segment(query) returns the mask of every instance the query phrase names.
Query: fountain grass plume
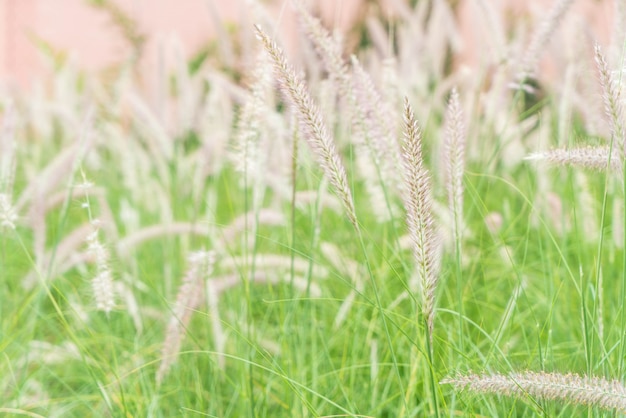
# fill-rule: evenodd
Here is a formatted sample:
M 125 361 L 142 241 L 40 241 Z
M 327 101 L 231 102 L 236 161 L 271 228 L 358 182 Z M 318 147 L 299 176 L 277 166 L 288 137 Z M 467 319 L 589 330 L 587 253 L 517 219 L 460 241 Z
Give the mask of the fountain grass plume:
M 434 326 L 434 317 L 435 293 L 439 272 L 439 263 L 437 249 L 436 229 L 432 209 L 432 201 L 430 179 L 428 172 L 424 166 L 422 155 L 422 134 L 416 120 L 411 106 L 407 98 L 405 98 L 404 114 L 405 122 L 405 141 L 403 147 L 403 155 L 405 182 L 405 205 L 407 213 L 407 222 L 412 243 L 414 260 L 421 289 L 422 297 L 422 312 L 427 324 L 429 337 L 432 342 L 432 334 Z
M 609 70 L 608 65 L 605 59 L 600 46 L 597 43 L 594 48 L 594 54 L 602 91 L 602 95 L 605 111 L 610 124 L 612 138 L 615 142 L 614 143 L 617 147 L 619 155 L 623 161 L 626 152 L 626 132 L 624 128 L 624 120 L 623 109 L 621 103 L 620 91 L 618 82 L 614 78 Z
M 533 153 L 524 158 L 525 160 L 536 161 L 544 161 L 552 165 L 569 165 L 589 169 L 601 171 L 608 169 L 614 172 L 620 172 L 622 167 L 622 162 L 616 154 L 612 153 L 608 146 L 585 146 L 585 147 L 566 149 L 555 149 Z
M 466 137 L 462 111 L 460 103 L 459 95 L 456 88 L 453 87 L 446 112 L 446 125 L 444 140 L 445 153 L 444 155 L 446 174 L 446 185 L 448 196 L 448 202 L 450 211 L 453 215 L 453 233 L 456 241 L 460 243 L 461 231 L 461 227 L 463 216 L 463 178 L 465 166 L 465 151 Z
M 461 389 L 476 393 L 504 395 L 522 399 L 531 397 L 543 400 L 558 400 L 569 403 L 596 407 L 604 409 L 611 409 L 626 412 L 626 388 L 621 382 L 597 377 L 555 373 L 524 371 L 508 375 L 494 374 L 474 374 L 460 375 L 442 380 L 440 384 L 451 384 L 457 389 Z
M 359 230 L 352 194 L 348 184 L 346 170 L 336 149 L 335 143 L 322 119 L 319 109 L 313 101 L 303 80 L 297 76 L 295 71 L 288 63 L 282 51 L 259 26 L 255 26 L 257 37 L 261 40 L 273 63 L 280 90 L 288 103 L 290 104 L 298 118 L 300 128 L 303 133 L 303 136 L 343 204 L 349 219 L 357 231 Z

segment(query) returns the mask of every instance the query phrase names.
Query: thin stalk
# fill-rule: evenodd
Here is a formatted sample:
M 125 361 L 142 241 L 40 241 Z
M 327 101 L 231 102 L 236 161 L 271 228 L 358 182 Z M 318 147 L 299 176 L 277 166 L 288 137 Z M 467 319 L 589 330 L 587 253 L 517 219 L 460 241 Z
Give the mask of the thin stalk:
M 623 376 L 624 372 L 624 357 L 626 354 L 626 308 L 625 304 L 626 296 L 626 246 L 622 250 L 622 272 L 621 295 L 620 301 L 622 302 L 621 309 L 621 343 L 620 354 L 618 358 L 618 376 Z M 622 196 L 624 208 L 626 208 L 626 163 L 623 167 L 622 180 Z M 624 230 L 624 234 L 626 234 L 626 209 L 622 212 L 623 219 L 622 221 Z M 626 55 L 626 44 L 624 44 L 622 48 L 622 66 Z M 621 143 L 620 155 L 624 155 L 626 151 L 626 143 Z M 619 76 L 619 83 L 621 86 L 623 71 L 620 71 Z
M 429 326 L 427 317 L 423 317 L 424 325 L 427 335 L 425 339 L 426 341 L 427 354 L 429 370 L 430 383 L 432 394 L 432 401 L 434 409 L 434 416 L 439 417 L 438 399 L 436 390 L 437 386 L 437 383 L 435 379 L 434 360 L 434 352 L 432 342 L 432 336 L 429 331 Z
M 464 344 L 463 321 L 462 319 L 464 315 L 463 308 L 463 291 L 462 280 L 461 255 L 462 247 L 460 234 L 457 229 L 455 240 L 455 252 L 456 250 L 455 259 L 455 273 L 457 297 L 457 309 L 459 313 L 459 325 L 458 332 L 459 336 L 460 352 L 465 353 Z
M 620 353 L 617 360 L 617 376 L 624 376 L 624 355 L 626 355 L 626 306 L 624 306 L 626 299 L 626 248 L 622 248 L 622 294 L 620 300 L 622 303 L 622 314 L 620 320 L 622 329 Z M 624 206 L 626 209 L 626 164 L 623 169 L 622 178 L 622 198 L 624 201 Z M 621 214 L 625 217 L 622 221 L 624 228 L 624 236 L 626 236 L 626 210 Z
M 431 342 L 431 336 L 429 332 L 428 318 L 422 314 L 422 318 L 424 327 L 424 335 L 426 342 L 426 352 L 425 357 L 428 363 L 428 383 L 431 389 L 432 395 L 432 401 L 434 413 L 433 416 L 440 417 L 436 390 L 437 386 L 434 367 L 434 351 Z M 416 345 L 414 345 L 411 352 L 411 365 L 409 377 L 409 386 L 405 392 L 404 398 L 404 404 L 399 414 L 400 417 L 406 416 L 408 409 L 409 401 L 414 395 L 414 385 L 411 383 L 417 379 L 418 363 L 417 355 L 419 351 Z M 417 315 L 419 315 L 420 309 L 416 303 L 416 309 Z
M 246 312 L 246 338 L 252 342 L 252 308 L 250 286 L 250 278 L 249 274 L 254 274 L 252 265 L 249 273 L 247 264 L 249 257 L 248 245 L 249 239 L 249 224 L 248 215 L 250 208 L 250 204 L 248 194 L 248 166 L 246 163 L 243 179 L 244 185 L 243 189 L 244 193 L 244 209 L 246 214 L 244 218 L 244 234 L 243 257 L 245 265 L 241 270 L 241 275 L 247 307 Z M 254 370 L 251 364 L 254 360 L 251 356 L 251 352 L 247 350 L 248 370 L 248 387 L 250 402 L 249 401 L 250 417 L 256 417 L 255 399 L 254 390 Z
M 614 135 L 612 138 L 609 148 L 609 155 L 605 177 L 604 187 L 601 211 L 600 228 L 600 233 L 597 253 L 596 258 L 595 276 L 594 287 L 595 285 L 596 299 L 600 301 L 602 289 L 600 286 L 601 281 L 600 276 L 602 273 L 602 253 L 604 245 L 604 227 L 607 209 L 610 169 L 612 158 L 614 151 Z M 592 326 L 596 323 L 596 319 L 602 321 L 602 317 L 599 317 L 599 302 L 596 304 L 594 301 L 594 308 L 592 312 Z M 604 347 L 604 343 L 601 339 L 601 335 L 598 334 L 598 339 L 600 347 Z M 587 372 L 590 376 L 593 371 L 593 367 L 589 364 Z M 593 343 L 591 340 L 591 348 L 593 348 Z
M 291 192 L 291 207 L 290 220 L 292 228 L 291 235 L 291 251 L 290 258 L 291 256 L 290 267 L 290 288 L 291 296 L 294 297 L 294 290 L 293 285 L 295 274 L 295 255 L 296 231 L 295 219 L 296 213 L 297 171 L 298 145 L 298 141 L 297 130 L 294 130 L 292 146 L 291 175 L 291 181 L 292 185 Z
M 369 279 L 373 289 L 377 308 L 380 313 L 386 338 L 394 368 L 394 371 L 396 375 L 400 389 L 403 393 L 405 391 L 398 365 L 398 362 L 386 317 L 380 298 L 369 260 L 364 240 L 358 224 L 355 224 L 355 229 L 365 259 L 365 263 Z M 407 401 L 405 398 L 403 408 L 408 409 Z
M 292 313 L 297 311 L 298 303 L 296 302 L 294 284 L 295 277 L 296 237 L 296 212 L 297 170 L 298 146 L 298 140 L 297 131 L 295 128 L 292 137 L 292 148 L 291 173 L 291 193 L 290 212 L 291 234 L 290 257 L 290 274 L 289 289 L 292 300 Z M 289 336 L 289 327 L 291 327 L 291 320 L 286 319 L 283 323 L 283 335 Z M 309 289 L 312 264 L 309 267 L 309 278 L 307 281 L 307 289 Z M 300 396 L 301 401 L 306 402 L 302 394 Z M 295 387 L 291 387 L 293 391 L 296 392 Z M 286 315 L 287 319 L 293 315 Z M 312 406 L 309 406 L 311 411 Z

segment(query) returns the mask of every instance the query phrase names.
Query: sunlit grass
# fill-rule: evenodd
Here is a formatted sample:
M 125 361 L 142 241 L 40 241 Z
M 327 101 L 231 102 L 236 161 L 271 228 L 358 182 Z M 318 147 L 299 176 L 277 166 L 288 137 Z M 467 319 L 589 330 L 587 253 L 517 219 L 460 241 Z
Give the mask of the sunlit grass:
M 558 88 L 546 87 L 543 101 L 510 87 L 513 69 L 500 63 L 496 75 L 474 72 L 486 86 L 459 85 L 459 105 L 467 117 L 467 162 L 462 172 L 463 210 L 449 210 L 443 157 L 445 115 L 453 76 L 422 69 L 415 75 L 409 62 L 382 68 L 370 50 L 359 51 L 372 68 L 371 86 L 355 59 L 320 82 L 320 67 L 298 79 L 264 36 L 295 107 L 284 106 L 261 59 L 248 97 L 223 80 L 197 76 L 175 81 L 177 89 L 151 104 L 130 85 L 128 94 L 104 96 L 94 75 L 92 92 L 67 68 L 55 76 L 74 87 L 66 103 L 53 95 L 49 114 L 27 96 L 2 107 L 26 118 L 14 128 L 6 124 L 0 141 L 0 192 L 10 196 L 19 217 L 0 231 L 0 412 L 20 416 L 220 417 L 329 416 L 602 416 L 614 404 L 601 400 L 576 407 L 576 394 L 509 389 L 518 400 L 479 390 L 456 390 L 449 379 L 471 376 L 549 376 L 525 372 L 567 373 L 623 381 L 625 320 L 623 278 L 624 194 L 618 177 L 608 172 L 585 172 L 576 167 L 547 168 L 523 157 L 550 147 L 559 123 Z M 409 168 L 399 165 L 404 95 L 413 108 L 422 133 L 423 164 L 431 178 L 439 274 L 432 299 L 426 299 L 415 264 L 413 235 L 424 227 L 407 228 L 403 175 Z M 116 290 L 111 312 L 98 309 L 92 287 L 99 259 L 89 252 L 88 236 L 97 228 Z M 379 74 L 392 71 L 400 97 L 390 99 Z M 581 143 L 594 134 L 581 117 L 570 129 Z M 335 42 L 309 20 L 312 43 Z M 349 92 L 355 80 L 355 97 L 335 97 L 336 91 Z M 167 347 L 169 329 L 179 330 L 173 345 Z M 314 103 L 326 104 L 318 115 L 306 108 Z M 362 97 L 377 97 L 380 103 L 360 105 Z M 195 95 L 200 99 L 191 107 L 181 98 Z M 244 115 L 246 99 L 257 106 Z M 1 160 L 14 145 L 15 158 Z M 78 110 L 76 102 L 98 103 Z M 407 42 L 399 29 L 398 49 Z M 177 119 L 154 110 L 167 108 Z M 292 112 L 302 112 L 299 127 Z M 329 131 L 317 132 L 323 120 Z

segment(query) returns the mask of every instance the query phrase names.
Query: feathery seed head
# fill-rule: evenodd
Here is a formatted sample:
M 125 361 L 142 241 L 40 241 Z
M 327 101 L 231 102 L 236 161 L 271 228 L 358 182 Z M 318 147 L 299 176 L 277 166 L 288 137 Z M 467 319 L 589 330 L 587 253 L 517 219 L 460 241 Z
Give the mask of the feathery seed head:
M 8 194 L 4 193 L 0 193 L 0 229 L 15 229 L 15 223 L 18 218 L 17 214 L 16 214 L 11 202 L 11 198 Z
M 621 102 L 619 86 L 615 79 L 609 70 L 608 65 L 605 59 L 600 46 L 597 43 L 594 48 L 595 58 L 596 64 L 599 74 L 600 83 L 602 88 L 602 96 L 604 104 L 605 112 L 608 118 L 611 128 L 611 132 L 616 148 L 619 152 L 618 156 L 621 162 L 626 154 L 626 132 L 624 128 L 624 116 Z
M 296 113 L 303 136 L 343 204 L 350 221 L 357 230 L 359 229 L 352 195 L 349 185 L 345 168 L 337 151 L 333 140 L 321 117 L 320 111 L 311 98 L 303 80 L 297 76 L 294 70 L 287 62 L 282 51 L 262 30 L 259 26 L 255 26 L 258 39 L 260 39 L 273 62 L 276 75 L 281 92 Z
M 455 239 L 459 239 L 462 219 L 463 215 L 463 177 L 465 162 L 465 141 L 466 143 L 463 115 L 461 108 L 459 96 L 456 88 L 453 88 L 450 97 L 446 113 L 445 144 L 445 152 L 444 156 L 446 171 L 446 184 L 448 195 L 449 210 L 453 215 L 453 231 Z
M 189 266 L 178 293 L 168 324 L 164 343 L 162 349 L 162 356 L 161 363 L 156 375 L 156 383 L 160 384 L 174 362 L 179 351 L 184 337 L 186 327 L 189 323 L 193 311 L 202 302 L 204 287 L 204 280 L 212 274 L 216 254 L 212 251 L 199 251 L 191 253 L 188 257 L 188 262 Z
M 427 322 L 429 334 L 431 340 L 434 323 L 434 314 L 435 292 L 438 279 L 439 262 L 438 258 L 436 229 L 432 211 L 431 189 L 429 175 L 423 164 L 421 145 L 421 133 L 409 101 L 405 98 L 404 114 L 405 120 L 405 139 L 403 149 L 403 154 L 405 181 L 405 204 L 407 212 L 407 222 L 411 239 L 413 243 L 413 252 L 418 278 L 421 285 L 422 301 L 422 312 Z
M 578 375 L 528 371 L 524 372 L 513 373 L 508 376 L 497 374 L 490 375 L 484 374 L 480 375 L 476 374 L 460 375 L 444 379 L 439 383 L 452 385 L 457 389 L 464 389 L 475 393 L 505 395 L 523 399 L 530 396 L 545 400 L 559 400 L 565 402 L 583 405 L 593 406 L 605 409 L 613 409 L 626 412 L 626 387 L 620 382 L 616 380 L 607 380 L 603 378 Z
M 525 159 L 531 161 L 545 161 L 550 164 L 555 165 L 570 165 L 590 169 L 602 171 L 609 169 L 618 172 L 622 169 L 622 162 L 616 150 L 612 151 L 609 146 L 600 146 L 594 147 L 588 146 L 586 147 L 567 149 L 556 149 L 548 151 L 538 152 L 528 155 Z
M 96 270 L 96 274 L 92 281 L 92 288 L 96 304 L 96 308 L 107 313 L 113 309 L 115 302 L 113 278 L 108 264 L 109 260 L 109 253 L 99 239 L 99 229 L 97 228 L 98 222 L 96 221 L 91 223 L 96 227 L 93 232 L 88 235 L 86 239 L 89 253 L 95 258 Z

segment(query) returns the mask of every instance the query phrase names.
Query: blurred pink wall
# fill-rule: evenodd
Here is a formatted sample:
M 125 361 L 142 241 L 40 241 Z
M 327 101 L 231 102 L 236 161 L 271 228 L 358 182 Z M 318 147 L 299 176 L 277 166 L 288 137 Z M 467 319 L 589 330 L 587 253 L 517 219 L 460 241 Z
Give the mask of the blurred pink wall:
M 90 5 L 88 0 L 0 0 L 0 22 L 4 23 L 0 32 L 0 80 L 24 87 L 30 85 L 33 80 L 43 78 L 51 73 L 51 69 L 36 45 L 36 38 L 45 41 L 56 51 L 69 54 L 78 68 L 89 71 L 101 70 L 121 62 L 131 54 L 131 49 L 107 13 Z M 245 15 L 249 8 L 245 0 L 113 0 L 125 13 L 137 22 L 139 33 L 147 35 L 144 66 L 154 66 L 158 41 L 173 35 L 181 40 L 188 57 L 192 55 L 216 35 L 215 17 L 223 22 L 251 24 L 250 17 Z M 327 20 L 340 27 L 348 27 L 362 0 L 321 0 L 314 3 L 322 10 Z M 293 33 L 294 23 L 289 0 L 271 0 L 261 2 L 268 6 L 273 18 L 280 20 L 281 30 Z M 295 36 L 286 36 L 287 43 L 295 41 Z
M 25 86 L 36 77 L 43 77 L 49 72 L 41 53 L 37 49 L 35 39 L 39 38 L 50 44 L 56 50 L 71 54 L 79 68 L 87 70 L 99 70 L 120 62 L 130 55 L 130 47 L 106 13 L 89 5 L 86 0 L 0 0 L 0 18 L 7 23 L 0 39 L 1 77 Z M 138 23 L 139 32 L 148 35 L 148 49 L 157 37 L 175 33 L 186 47 L 189 55 L 196 51 L 209 39 L 215 35 L 215 29 L 212 24 L 207 0 L 114 0 L 118 5 Z M 226 21 L 235 20 L 239 1 L 217 1 L 216 7 L 221 18 Z
M 36 39 L 40 39 L 52 46 L 54 50 L 69 53 L 78 68 L 89 71 L 101 70 L 124 61 L 132 51 L 107 13 L 88 5 L 90 0 L 0 0 L 0 82 L 7 82 L 26 88 L 34 81 L 50 75 L 51 69 L 36 46 Z M 227 23 L 252 24 L 251 17 L 246 15 L 250 8 L 247 0 L 112 0 L 137 22 L 137 30 L 148 37 L 142 68 L 152 69 L 156 63 L 158 41 L 174 35 L 182 41 L 187 57 L 191 56 L 216 35 L 216 18 Z M 470 65 L 477 64 L 480 54 L 484 53 L 485 33 L 476 27 L 476 0 L 459 0 L 457 11 L 463 46 L 459 56 L 460 61 Z M 511 27 L 522 18 L 534 20 L 541 18 L 557 0 L 488 0 L 497 12 L 502 23 Z M 366 0 L 313 0 L 308 3 L 315 6 L 328 25 L 347 30 L 363 10 Z M 257 0 L 267 5 L 273 19 L 280 22 L 282 41 L 292 48 L 297 38 L 290 0 Z M 578 13 L 593 21 L 601 39 L 606 39 L 610 26 L 606 15 L 611 13 L 612 1 L 580 0 L 574 5 Z M 409 0 L 378 0 L 380 10 L 392 12 L 394 5 L 406 4 Z
M 558 68 L 556 61 L 550 59 L 550 44 L 555 48 L 563 47 L 563 42 L 553 42 L 554 39 L 570 36 L 569 45 L 579 42 L 582 37 L 586 37 L 605 46 L 610 42 L 614 28 L 615 0 L 577 0 L 570 6 L 561 23 L 568 20 L 570 23 L 568 31 L 561 26 L 552 34 L 541 54 L 542 77 L 547 78 L 558 77 L 562 75 L 563 68 Z M 457 64 L 477 67 L 487 54 L 494 54 L 493 28 L 488 27 L 488 19 L 485 15 L 486 11 L 477 0 L 460 0 L 456 12 L 459 25 L 459 30 L 462 37 L 462 47 L 456 56 Z M 493 18 L 503 34 L 514 32 L 517 26 L 525 25 L 532 34 L 539 29 L 540 24 L 560 0 L 486 0 Z M 572 33 L 572 29 L 578 29 L 584 33 Z M 592 60 L 590 56 L 580 58 L 586 60 Z M 571 25 L 572 21 L 578 25 Z

